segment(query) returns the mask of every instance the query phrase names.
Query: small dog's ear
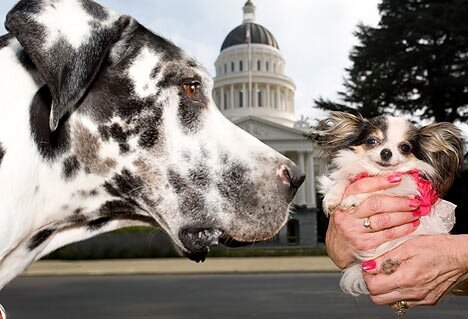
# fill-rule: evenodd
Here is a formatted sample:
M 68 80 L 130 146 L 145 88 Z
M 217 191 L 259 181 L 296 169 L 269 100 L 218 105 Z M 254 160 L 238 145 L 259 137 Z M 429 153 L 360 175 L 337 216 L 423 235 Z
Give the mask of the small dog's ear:
M 330 117 L 320 120 L 316 126 L 313 126 L 310 137 L 320 146 L 321 146 L 326 155 L 330 156 L 337 151 L 351 145 L 359 136 L 365 121 L 362 116 L 348 113 L 334 111 L 330 113 Z
M 462 168 L 464 153 L 464 143 L 461 130 L 451 123 L 442 122 L 428 125 L 423 127 L 418 131 L 419 141 L 419 146 L 416 155 L 426 162 L 432 165 L 435 170 L 435 176 L 430 176 L 431 181 L 438 192 L 442 196 L 449 190 L 455 178 Z

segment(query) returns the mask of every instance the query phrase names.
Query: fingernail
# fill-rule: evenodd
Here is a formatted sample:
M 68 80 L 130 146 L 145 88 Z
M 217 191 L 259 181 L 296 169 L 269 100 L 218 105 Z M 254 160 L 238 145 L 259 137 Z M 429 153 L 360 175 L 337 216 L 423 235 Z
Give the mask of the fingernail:
M 416 199 L 410 199 L 408 200 L 408 204 L 411 208 L 412 207 L 416 208 L 420 206 L 421 202 L 420 200 Z
M 421 212 L 420 209 L 415 209 L 417 210 L 412 211 L 412 215 L 415 217 L 419 217 L 421 216 Z
M 416 220 L 412 222 L 412 224 L 414 227 L 418 227 L 420 224 L 420 220 Z
M 372 270 L 376 268 L 376 262 L 374 260 L 370 260 L 370 261 L 363 262 L 361 265 L 361 267 L 364 271 L 368 271 Z
M 402 180 L 402 176 L 400 175 L 390 175 L 392 176 L 388 176 L 387 179 L 390 183 L 397 183 L 401 181 Z

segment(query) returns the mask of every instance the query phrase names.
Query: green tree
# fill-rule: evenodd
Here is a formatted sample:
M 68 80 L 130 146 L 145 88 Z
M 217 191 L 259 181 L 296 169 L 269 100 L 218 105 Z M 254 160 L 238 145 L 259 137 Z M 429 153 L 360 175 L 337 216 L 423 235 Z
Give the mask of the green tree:
M 352 49 L 350 56 L 352 66 L 346 70 L 347 74 L 344 84 L 344 90 L 338 93 L 340 102 L 320 99 L 314 101 L 316 106 L 323 109 L 359 112 L 366 117 L 387 113 L 393 113 L 397 110 L 407 114 L 415 114 L 421 118 L 439 121 L 466 121 L 468 117 L 468 0 L 383 0 L 379 6 L 381 20 L 376 28 L 359 24 L 355 35 L 360 43 Z

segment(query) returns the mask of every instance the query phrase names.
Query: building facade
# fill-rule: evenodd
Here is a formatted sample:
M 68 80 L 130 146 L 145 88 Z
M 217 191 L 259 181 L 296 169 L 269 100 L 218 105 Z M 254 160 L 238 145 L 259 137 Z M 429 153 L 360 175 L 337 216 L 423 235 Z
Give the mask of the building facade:
M 273 244 L 286 245 L 317 245 L 317 214 L 318 210 L 315 177 L 324 170 L 324 166 L 314 145 L 308 138 L 309 124 L 304 120 L 296 120 L 294 99 L 295 91 L 294 81 L 285 74 L 286 61 L 281 53 L 279 45 L 272 33 L 255 21 L 255 7 L 251 0 L 247 0 L 243 8 L 243 19 L 242 24 L 233 29 L 227 36 L 222 44 L 220 53 L 215 63 L 216 75 L 214 81 L 213 97 L 221 112 L 234 123 L 292 160 L 307 174 L 306 180 L 299 190 L 294 200 L 296 212 L 286 226 L 275 240 Z

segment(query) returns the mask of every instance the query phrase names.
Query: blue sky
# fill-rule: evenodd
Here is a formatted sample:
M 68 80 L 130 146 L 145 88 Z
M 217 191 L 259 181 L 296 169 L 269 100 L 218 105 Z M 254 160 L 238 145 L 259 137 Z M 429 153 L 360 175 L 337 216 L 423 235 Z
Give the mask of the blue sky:
M 352 33 L 359 22 L 376 26 L 379 20 L 377 5 L 378 1 L 372 0 L 351 1 L 347 0 L 252 0 L 256 7 L 256 20 L 272 32 L 277 40 L 282 53 L 286 60 L 286 74 L 296 82 L 296 116 L 305 115 L 312 119 L 316 118 L 320 112 L 312 109 L 312 100 L 321 96 L 335 98 L 337 91 L 341 89 L 344 75 L 344 68 L 350 65 L 348 55 L 352 46 L 357 43 Z M 119 0 L 97 0 L 102 4 L 121 13 L 130 15 L 155 32 L 173 41 L 202 63 L 214 77 L 214 63 L 218 55 L 222 43 L 227 34 L 242 22 L 242 10 L 245 0 L 135 0 L 131 1 Z M 16 0 L 0 0 L 0 15 L 2 20 Z M 3 23 L 1 23 L 0 31 L 4 32 Z

